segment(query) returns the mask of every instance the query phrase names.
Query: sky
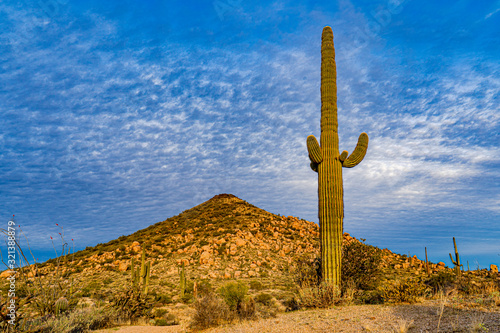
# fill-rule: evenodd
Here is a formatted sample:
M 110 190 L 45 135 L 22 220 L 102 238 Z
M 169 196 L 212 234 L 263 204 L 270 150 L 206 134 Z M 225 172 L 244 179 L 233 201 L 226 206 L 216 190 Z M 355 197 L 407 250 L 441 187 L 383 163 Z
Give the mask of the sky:
M 324 26 L 332 26 L 336 51 L 340 150 L 352 151 L 361 132 L 369 133 L 370 143 L 364 160 L 355 168 L 343 169 L 345 214 L 344 231 L 375 246 L 423 258 L 426 246 L 430 260 L 452 266 L 448 253 L 454 253 L 452 236 L 456 239 L 462 262 L 474 269 L 500 263 L 500 1 L 417 1 L 413 0 L 337 1 L 184 0 L 118 1 L 25 0 L 0 2 L 0 227 L 5 229 L 14 213 L 19 238 L 26 236 L 39 262 L 55 256 L 61 246 L 60 233 L 79 250 L 126 235 L 176 215 L 221 193 L 230 193 L 270 212 L 318 222 L 317 174 L 310 169 L 306 143 L 307 135 L 320 136 L 320 60 L 321 32 Z

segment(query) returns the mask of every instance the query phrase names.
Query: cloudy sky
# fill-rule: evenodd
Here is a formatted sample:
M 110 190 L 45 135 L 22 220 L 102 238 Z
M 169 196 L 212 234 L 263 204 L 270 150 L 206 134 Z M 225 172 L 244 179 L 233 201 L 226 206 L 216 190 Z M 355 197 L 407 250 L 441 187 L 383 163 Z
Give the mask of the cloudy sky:
M 340 150 L 352 151 L 361 132 L 367 132 L 371 140 L 365 160 L 353 169 L 344 169 L 345 231 L 376 246 L 423 258 L 426 245 L 430 259 L 452 265 L 447 254 L 453 251 L 452 236 L 456 237 L 462 260 L 474 268 L 500 262 L 500 74 L 500 1 L 417 1 L 413 0 L 337 1 L 186 0 L 116 1 L 27 0 L 0 2 L 0 216 L 5 228 L 13 213 L 40 260 L 55 256 L 50 237 L 61 231 L 55 224 L 62 225 L 67 239 L 73 238 L 77 249 L 114 239 L 175 215 L 221 193 L 231 193 L 272 213 L 295 216 L 317 222 L 317 174 L 310 170 L 305 137 L 320 134 L 320 47 L 322 27 L 329 25 L 333 27 L 337 59 Z

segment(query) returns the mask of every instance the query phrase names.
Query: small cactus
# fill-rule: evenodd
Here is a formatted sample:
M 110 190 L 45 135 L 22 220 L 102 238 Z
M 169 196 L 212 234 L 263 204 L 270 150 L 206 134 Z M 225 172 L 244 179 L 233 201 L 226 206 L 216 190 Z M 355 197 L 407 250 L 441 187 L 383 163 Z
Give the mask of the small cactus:
M 55 309 L 55 314 L 58 315 L 65 312 L 69 309 L 69 303 L 67 299 L 63 297 L 61 297 L 55 302 L 54 311 Z
M 145 262 L 145 251 L 143 248 L 141 258 L 141 265 L 135 269 L 135 258 L 131 258 L 131 279 L 132 287 L 143 291 L 144 294 L 147 294 L 149 285 L 149 279 L 151 268 L 151 262 L 149 261 Z
M 185 266 L 183 261 L 181 268 L 182 267 L 179 271 L 180 279 L 180 295 L 182 298 L 185 294 L 185 292 L 187 284 L 185 270 Z
M 430 275 L 430 271 L 428 259 L 427 254 L 427 250 L 425 246 L 425 260 L 426 274 L 429 275 Z
M 455 271 L 457 275 L 460 275 L 461 272 L 459 267 L 464 266 L 460 264 L 460 260 L 455 239 L 455 237 L 453 237 L 453 240 L 455 252 L 455 258 L 454 260 L 451 253 L 449 253 L 450 258 L 452 262 L 455 266 Z

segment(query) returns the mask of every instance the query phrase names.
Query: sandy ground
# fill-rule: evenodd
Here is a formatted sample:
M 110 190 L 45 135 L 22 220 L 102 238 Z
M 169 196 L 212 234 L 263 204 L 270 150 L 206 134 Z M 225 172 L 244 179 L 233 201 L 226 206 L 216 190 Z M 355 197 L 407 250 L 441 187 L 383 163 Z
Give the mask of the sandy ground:
M 328 309 L 301 311 L 280 314 L 275 318 L 240 322 L 209 329 L 203 332 L 212 333 L 234 332 L 239 333 L 254 333 L 333 332 L 378 332 L 382 333 L 393 332 L 437 332 L 438 322 L 440 327 L 439 332 L 474 332 L 500 332 L 500 308 L 486 310 L 463 308 L 459 305 L 445 304 L 441 317 L 441 304 L 437 301 L 427 301 L 421 304 L 411 305 L 361 305 L 345 306 Z M 166 327 L 144 326 L 127 326 L 95 331 L 99 333 L 166 333 L 197 332 L 193 330 L 189 330 L 187 322 L 181 325 Z

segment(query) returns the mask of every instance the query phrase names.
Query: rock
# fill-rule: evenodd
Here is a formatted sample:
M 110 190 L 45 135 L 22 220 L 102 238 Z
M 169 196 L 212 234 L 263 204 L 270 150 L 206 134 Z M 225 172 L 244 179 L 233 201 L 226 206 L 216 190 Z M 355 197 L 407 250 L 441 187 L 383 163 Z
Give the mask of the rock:
M 200 264 L 208 263 L 208 262 L 211 257 L 211 253 L 208 251 L 204 251 L 200 256 L 200 261 L 199 259 Z
M 438 262 L 437 265 L 440 266 L 445 267 L 445 263 L 443 262 Z
M 0 274 L 0 278 L 6 278 L 11 276 L 12 275 L 13 275 L 11 270 L 6 270 L 4 271 Z
M 242 272 L 240 271 L 235 271 L 234 273 L 234 277 L 239 277 L 240 276 Z
M 124 262 L 120 262 L 118 266 L 118 270 L 124 272 L 122 271 L 126 271 L 128 268 L 128 263 Z
M 138 253 L 139 252 L 141 252 L 141 247 L 139 242 L 138 241 L 134 241 L 131 246 L 131 250 Z
M 237 246 L 245 246 L 247 242 L 244 240 L 239 238 L 235 241 L 236 245 Z
M 498 266 L 493 264 L 491 264 L 490 267 L 490 272 L 494 273 L 498 273 Z

